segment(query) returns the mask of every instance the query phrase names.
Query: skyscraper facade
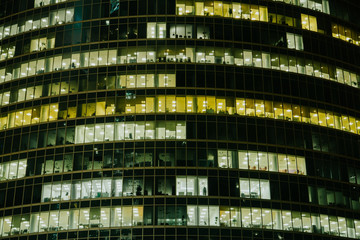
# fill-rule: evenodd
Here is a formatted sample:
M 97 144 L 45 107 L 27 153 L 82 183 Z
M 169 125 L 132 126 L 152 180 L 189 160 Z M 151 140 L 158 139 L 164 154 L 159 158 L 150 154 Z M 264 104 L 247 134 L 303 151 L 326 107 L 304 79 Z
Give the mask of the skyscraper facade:
M 357 0 L 34 0 L 0 0 L 0 239 L 23 240 L 94 239 L 101 240 L 148 240 L 152 239 L 229 240 L 299 240 L 360 239 L 360 103 L 360 7 Z

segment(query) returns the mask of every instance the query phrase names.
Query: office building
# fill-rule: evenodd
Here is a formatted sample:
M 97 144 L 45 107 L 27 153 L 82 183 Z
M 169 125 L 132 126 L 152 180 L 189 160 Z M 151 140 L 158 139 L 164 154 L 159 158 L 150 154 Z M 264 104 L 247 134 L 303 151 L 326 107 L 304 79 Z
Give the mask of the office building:
M 0 239 L 21 240 L 95 239 L 104 240 L 156 240 L 160 239 L 221 240 L 299 240 L 360 239 L 360 65 L 360 8 L 358 0 L 230 0 L 226 1 L 200 0 L 1 0 L 0 5 Z

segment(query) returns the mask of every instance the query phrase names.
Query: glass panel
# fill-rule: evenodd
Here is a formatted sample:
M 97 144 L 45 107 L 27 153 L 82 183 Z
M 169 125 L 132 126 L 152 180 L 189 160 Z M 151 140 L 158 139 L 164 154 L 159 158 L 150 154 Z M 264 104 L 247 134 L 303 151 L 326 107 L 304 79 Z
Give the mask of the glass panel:
M 198 223 L 198 211 L 197 206 L 187 206 L 187 214 L 188 218 L 187 221 L 187 225 L 190 226 L 202 225 L 200 221 L 200 223 Z M 200 215 L 202 211 L 200 209 L 201 207 L 199 206 L 200 213 Z M 202 215 L 204 215 L 203 213 Z M 207 211 L 206 212 L 207 214 Z

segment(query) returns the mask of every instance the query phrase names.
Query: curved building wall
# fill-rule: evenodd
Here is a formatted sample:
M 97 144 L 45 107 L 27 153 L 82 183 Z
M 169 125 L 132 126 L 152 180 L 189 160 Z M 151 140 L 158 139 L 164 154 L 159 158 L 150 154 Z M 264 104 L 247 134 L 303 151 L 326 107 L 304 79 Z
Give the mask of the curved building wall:
M 358 3 L 354 0 L 239 0 L 235 1 L 191 0 L 5 0 L 0 2 L 0 239 L 25 240 L 87 239 L 120 240 L 181 239 L 287 239 L 360 239 L 360 106 L 360 23 Z

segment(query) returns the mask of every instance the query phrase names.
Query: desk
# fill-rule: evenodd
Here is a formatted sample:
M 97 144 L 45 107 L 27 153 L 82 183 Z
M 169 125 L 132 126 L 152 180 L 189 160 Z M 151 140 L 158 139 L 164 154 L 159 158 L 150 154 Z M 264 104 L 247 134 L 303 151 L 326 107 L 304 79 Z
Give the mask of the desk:
M 60 201 L 61 200 L 60 196 L 56 197 L 51 198 L 51 201 Z
M 259 224 L 252 224 L 250 225 L 254 228 L 260 228 L 263 227 Z
M 20 234 L 20 232 L 18 228 L 12 228 L 11 233 L 11 235 L 16 235 Z
M 250 194 L 250 198 L 259 198 L 259 196 L 257 192 L 251 192 Z
M 44 227 L 40 229 L 42 229 L 46 232 L 49 231 L 57 231 L 60 229 L 57 227 L 51 226 L 49 227 Z
M 79 229 L 88 229 L 89 228 L 89 224 L 79 224 Z
M 103 224 L 101 223 L 91 223 L 90 226 L 90 228 L 99 228 L 103 227 Z

